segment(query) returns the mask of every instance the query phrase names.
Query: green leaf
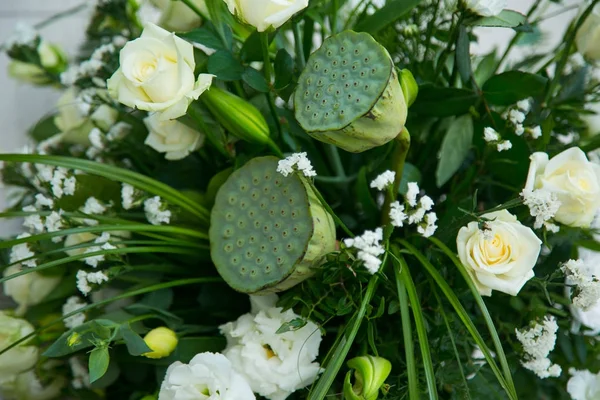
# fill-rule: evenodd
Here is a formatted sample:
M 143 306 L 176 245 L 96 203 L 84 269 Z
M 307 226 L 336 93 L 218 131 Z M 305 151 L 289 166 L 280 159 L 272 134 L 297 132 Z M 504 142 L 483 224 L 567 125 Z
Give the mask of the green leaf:
M 487 101 L 493 104 L 502 105 L 511 105 L 520 100 L 530 97 L 537 97 L 544 93 L 548 79 L 540 75 L 517 71 L 508 71 L 490 78 L 483 86 L 482 90 Z
M 242 75 L 242 80 L 252 88 L 259 92 L 266 93 L 269 91 L 269 87 L 262 73 L 251 67 L 246 67 Z
M 307 325 L 307 320 L 306 320 L 302 318 L 296 318 L 292 320 L 283 324 L 282 325 L 276 332 L 276 334 L 280 334 L 285 333 L 291 331 L 295 331 Z
M 151 350 L 142 338 L 142 337 L 133 331 L 128 323 L 120 326 L 119 330 L 126 345 L 128 350 L 129 354 L 133 356 L 139 356 L 145 353 L 153 351 Z
M 115 325 L 112 321 L 97 319 L 85 323 L 64 333 L 43 353 L 44 356 L 53 358 L 65 356 L 93 346 L 92 340 L 108 340 L 111 336 L 111 329 L 108 327 Z
M 261 42 L 260 36 L 260 32 L 254 31 L 245 41 L 240 52 L 241 59 L 245 62 L 259 61 L 263 61 L 262 47 Z M 274 36 L 274 34 L 270 34 L 270 41 Z
M 358 32 L 362 31 L 374 34 L 391 24 L 399 21 L 421 2 L 421 0 L 388 0 L 384 6 L 371 15 L 366 17 L 354 27 L 354 30 Z
M 401 182 L 399 188 L 399 193 L 403 195 L 407 194 L 408 188 L 408 183 L 411 182 L 421 183 L 422 175 L 419 169 L 413 164 L 406 162 L 404 166 Z
M 274 86 L 276 90 L 280 90 L 284 88 L 290 84 L 292 80 L 293 76 L 294 62 L 290 54 L 284 49 L 280 49 L 277 54 L 274 62 L 275 82 Z
M 464 25 L 461 25 L 459 29 L 459 33 L 457 41 L 456 48 L 455 56 L 457 67 L 462 80 L 465 86 L 469 85 L 473 74 L 471 63 L 470 50 L 470 42 L 466 28 Z
M 183 33 L 178 33 L 177 36 L 192 42 L 201 44 L 209 48 L 216 50 L 225 50 L 223 43 L 217 35 L 213 31 L 203 27 L 187 32 Z
M 207 68 L 209 73 L 216 75 L 220 79 L 226 81 L 232 81 L 241 79 L 242 75 L 244 72 L 244 68 L 231 52 L 224 50 L 220 50 L 211 55 L 208 60 Z
M 480 60 L 474 72 L 474 78 L 476 82 L 479 86 L 483 85 L 493 74 L 497 65 L 498 61 L 496 58 L 496 51 L 494 50 Z
M 94 382 L 101 378 L 106 372 L 109 366 L 110 358 L 108 347 L 95 348 L 90 354 L 89 361 L 89 373 L 90 383 Z
M 436 183 L 438 187 L 443 186 L 458 170 L 461 166 L 469 152 L 473 141 L 473 124 L 472 117 L 467 114 L 455 119 L 451 124 L 442 142 L 439 154 L 439 160 L 436 172 Z
M 411 108 L 411 112 L 416 112 L 421 115 L 441 117 L 466 114 L 479 98 L 475 92 L 466 89 L 439 87 L 435 87 L 431 85 L 423 85 L 419 87 L 419 95 Z
M 36 142 L 40 142 L 60 132 L 54 123 L 55 114 L 52 114 L 41 119 L 29 130 L 29 134 Z
M 474 26 L 491 27 L 496 27 L 513 28 L 517 27 L 526 23 L 526 16 L 516 11 L 510 10 L 503 10 L 501 13 L 495 16 L 488 17 L 484 17 L 477 20 L 470 24 Z

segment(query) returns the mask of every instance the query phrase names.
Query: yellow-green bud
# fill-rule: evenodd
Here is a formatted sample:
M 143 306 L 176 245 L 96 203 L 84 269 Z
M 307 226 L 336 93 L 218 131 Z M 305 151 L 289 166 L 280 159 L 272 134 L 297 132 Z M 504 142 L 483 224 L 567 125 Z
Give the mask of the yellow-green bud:
M 71 347 L 72 347 L 81 343 L 81 336 L 78 332 L 74 332 L 68 337 L 67 342 L 68 346 Z
M 419 92 L 419 88 L 417 83 L 412 73 L 408 69 L 399 70 L 399 77 L 400 83 L 405 100 L 408 107 L 410 107 L 415 101 Z
M 346 376 L 343 389 L 344 393 L 344 400 L 377 400 L 380 389 L 391 372 L 391 363 L 386 359 L 369 355 L 358 357 L 352 359 L 347 362 L 348 367 L 355 370 L 354 374 L 356 382 L 352 386 L 351 379 L 352 371 L 349 371 Z
M 157 396 L 156 395 L 152 395 L 150 394 L 145 396 L 140 400 L 157 400 Z
M 144 340 L 146 344 L 153 352 L 144 353 L 143 356 L 154 359 L 160 359 L 169 356 L 175 349 L 178 343 L 178 339 L 175 332 L 165 327 L 160 327 L 152 330 L 145 335 Z

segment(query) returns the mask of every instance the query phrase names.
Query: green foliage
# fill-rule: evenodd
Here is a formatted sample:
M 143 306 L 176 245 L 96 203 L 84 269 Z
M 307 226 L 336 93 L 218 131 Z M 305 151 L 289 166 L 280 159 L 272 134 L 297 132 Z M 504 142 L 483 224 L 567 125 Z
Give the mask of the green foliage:
M 439 161 L 436 172 L 436 183 L 438 187 L 442 186 L 456 173 L 463 163 L 471 148 L 473 140 L 473 121 L 471 115 L 464 115 L 452 121 L 446 134 L 443 139 L 438 157 Z
M 510 105 L 515 103 L 520 100 L 530 97 L 537 97 L 544 93 L 548 80 L 542 76 L 534 74 L 517 71 L 509 71 L 492 77 L 482 87 L 485 97 L 491 104 L 506 105 Z

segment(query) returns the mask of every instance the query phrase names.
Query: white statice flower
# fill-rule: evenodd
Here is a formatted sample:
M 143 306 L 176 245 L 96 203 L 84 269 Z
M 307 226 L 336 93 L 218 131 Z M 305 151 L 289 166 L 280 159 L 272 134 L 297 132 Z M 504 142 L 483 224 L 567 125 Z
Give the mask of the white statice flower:
M 537 139 L 541 137 L 542 135 L 542 130 L 540 126 L 536 126 L 532 128 L 527 128 L 527 131 L 532 138 L 533 139 Z
M 73 176 L 66 178 L 63 182 L 63 194 L 66 195 L 71 196 L 75 194 L 77 179 Z
M 521 124 L 516 124 L 515 127 L 514 131 L 517 136 L 522 136 L 524 134 L 525 130 L 524 126 Z
M 570 286 L 575 286 L 574 292 L 575 294 L 572 298 L 572 302 L 573 306 L 582 311 L 588 311 L 600 301 L 600 282 L 597 276 L 593 275 L 592 271 L 593 267 L 586 265 L 582 259 L 577 260 L 568 260 L 561 268 L 566 277 L 566 284 Z M 571 290 L 568 290 L 569 298 Z
M 574 132 L 571 132 L 567 134 L 556 134 L 556 139 L 562 144 L 566 146 L 574 142 L 577 136 Z
M 135 189 L 132 185 L 124 183 L 123 182 L 121 191 L 122 205 L 123 209 L 128 210 L 134 207 L 135 193 Z
M 529 99 L 523 99 L 525 100 L 518 101 L 516 105 L 523 113 L 529 113 L 529 112 L 531 109 L 531 100 Z
M 30 214 L 25 217 L 23 221 L 23 226 L 28 229 L 32 232 L 36 233 L 40 233 L 44 232 L 44 222 L 39 214 Z M 30 213 L 35 213 L 39 211 L 33 206 L 29 205 L 22 208 L 22 211 Z
M 507 7 L 507 0 L 463 0 L 466 7 L 473 12 L 477 14 L 485 17 L 489 17 L 497 15 L 501 13 L 503 9 Z
M 419 207 L 409 214 L 408 221 L 409 224 L 419 224 L 423 219 L 424 218 L 427 211 L 424 207 Z
M 288 157 L 278 162 L 277 172 L 278 172 L 287 177 L 287 176 L 295 171 L 295 167 L 299 171 L 303 173 L 304 176 L 309 177 L 313 177 L 317 175 L 313 168 L 311 163 L 307 156 L 306 151 L 301 153 L 295 153 Z
M 103 214 L 107 209 L 108 208 L 99 201 L 99 200 L 94 197 L 89 197 L 86 201 L 81 211 L 86 214 L 94 215 Z
M 391 223 L 394 227 L 402 227 L 404 222 L 408 217 L 404 212 L 405 206 L 396 201 L 390 205 L 390 210 L 389 214 Z
M 349 248 L 354 248 L 358 249 L 357 258 L 363 262 L 365 267 L 372 275 L 379 271 L 382 262 L 378 257 L 386 252 L 381 243 L 383 236 L 383 232 L 382 228 L 378 228 L 374 231 L 366 230 L 362 235 L 354 238 L 346 239 L 344 241 L 345 246 Z
M 52 208 L 54 205 L 54 201 L 50 198 L 47 197 L 40 193 L 37 193 L 35 197 L 36 201 L 35 206 L 36 209 L 40 209 L 44 207 Z
M 512 144 L 509 140 L 505 140 L 497 144 L 497 152 L 506 151 L 512 148 Z
M 433 201 L 429 196 L 425 195 L 419 200 L 419 204 L 420 208 L 422 208 L 426 211 L 430 211 L 435 203 Z
M 591 306 L 588 310 L 583 310 L 572 304 L 568 307 L 573 317 L 571 331 L 574 333 L 581 333 L 588 336 L 596 336 L 600 334 L 600 301 Z M 600 276 L 600 252 L 598 252 L 583 248 L 579 248 L 578 251 L 579 258 L 583 261 L 585 269 L 581 272 L 588 276 Z M 567 287 L 565 291 L 567 296 L 570 297 L 570 288 Z M 595 221 L 592 227 L 597 228 Z
M 491 127 L 485 127 L 484 130 L 484 140 L 487 142 L 494 142 L 500 140 L 500 135 Z
M 72 356 L 74 357 L 69 358 L 69 364 L 71 371 L 72 379 L 71 384 L 74 389 L 82 389 L 90 387 L 90 379 L 88 369 L 86 365 L 76 356 Z
M 376 177 L 370 184 L 370 188 L 375 188 L 380 191 L 386 190 L 385 189 L 394 183 L 396 173 L 392 171 L 388 170 L 381 174 Z
M 526 368 L 532 371 L 540 378 L 555 377 L 560 376 L 562 371 L 559 365 L 553 364 L 548 358 L 549 353 L 554 349 L 556 341 L 556 334 L 558 327 L 556 320 L 553 316 L 546 316 L 541 323 L 536 322 L 532 327 L 521 330 L 516 330 L 516 337 L 522 345 L 525 356 L 522 365 Z
M 234 369 L 234 365 L 223 354 L 206 352 L 195 355 L 187 365 L 177 361 L 170 365 L 166 371 L 166 375 L 162 383 L 158 397 L 162 400 L 205 399 L 216 400 L 256 400 L 249 384 L 243 376 Z
M 37 266 L 37 262 L 35 258 L 28 259 L 35 256 L 35 254 L 30 248 L 28 243 L 22 243 L 16 245 L 12 247 L 10 254 L 9 260 L 12 265 L 19 262 L 23 265 L 32 268 Z M 23 233 L 19 235 L 18 234 L 17 239 L 21 239 L 26 238 L 32 236 L 28 233 Z
M 64 190 L 63 185 L 64 185 L 64 181 L 67 177 L 68 170 L 66 168 L 58 167 L 54 171 L 52 178 L 50 182 L 52 190 L 53 195 L 57 198 L 61 198 L 64 194 Z
M 408 188 L 407 192 L 405 196 L 406 202 L 412 207 L 418 206 L 417 205 L 417 197 L 420 191 L 418 184 L 415 182 L 409 182 L 408 184 Z
M 567 391 L 571 397 L 572 400 L 593 400 L 600 399 L 600 372 L 595 374 L 587 370 L 577 370 L 573 368 L 569 368 L 569 373 L 571 376 L 567 384 Z
M 437 223 L 437 216 L 435 212 L 431 212 L 426 214 L 424 218 L 425 220 L 425 225 L 421 224 L 417 227 L 417 231 L 424 237 L 432 237 L 437 229 L 436 221 Z
M 106 135 L 106 139 L 111 142 L 120 140 L 129 134 L 133 126 L 125 122 L 121 121 L 111 127 Z
M 45 227 L 48 233 L 49 232 L 55 232 L 60 231 L 63 226 L 62 217 L 62 210 L 59 210 L 59 212 L 54 211 L 49 214 L 45 219 Z
M 50 166 L 42 164 L 35 164 L 35 165 L 37 172 L 37 178 L 42 182 L 49 182 L 53 179 L 54 173 L 55 168 L 52 166 Z
M 525 120 L 526 116 L 524 112 L 517 110 L 519 109 L 512 109 L 508 112 L 508 116 L 507 118 L 513 125 L 517 125 L 522 124 Z
M 113 250 L 117 248 L 117 247 L 107 242 L 106 235 L 109 235 L 106 232 L 102 234 L 102 236 L 97 238 L 94 242 L 102 245 L 98 246 L 92 246 L 87 248 L 82 254 L 86 254 L 98 252 L 104 250 Z M 105 254 L 99 254 L 92 256 L 87 256 L 84 260 L 86 264 L 96 268 L 101 261 L 102 263 L 105 259 Z
M 166 209 L 166 205 L 163 204 L 159 196 L 155 196 L 155 197 L 148 199 L 144 202 L 144 209 L 146 216 L 147 220 L 153 225 L 169 224 L 172 214 L 170 210 Z
M 33 46 L 35 42 L 39 35 L 35 28 L 21 21 L 16 24 L 13 32 L 10 36 L 4 43 L 5 47 L 9 49 L 15 46 Z
M 88 304 L 77 296 L 70 296 L 67 300 L 62 307 L 62 315 L 65 316 L 86 306 Z M 64 324 L 67 328 L 71 329 L 81 325 L 85 322 L 86 317 L 84 313 L 80 312 L 64 319 Z
M 534 229 L 539 229 L 546 224 L 552 219 L 554 218 L 562 203 L 558 199 L 556 194 L 544 189 L 537 189 L 533 190 L 529 189 L 524 189 L 520 194 L 523 199 L 524 204 L 529 208 L 531 216 L 536 218 L 534 225 Z
M 265 296 L 250 296 L 252 307 L 251 313 L 243 315 L 233 322 L 220 326 L 221 331 L 227 339 L 227 346 L 223 353 L 231 362 L 235 370 L 247 379 L 253 391 L 270 400 L 284 400 L 292 393 L 309 385 L 315 381 L 321 369 L 316 359 L 318 355 L 321 341 L 321 330 L 310 320 L 302 328 L 281 333 L 276 332 L 285 324 L 300 318 L 293 310 L 283 311 L 281 307 L 276 307 L 277 295 L 272 294 Z
M 77 287 L 81 293 L 87 296 L 92 290 L 90 283 L 93 284 L 99 285 L 109 280 L 108 276 L 104 272 L 100 271 L 94 272 L 87 272 L 83 270 L 79 270 L 76 275 L 77 281 Z
M 92 146 L 100 150 L 104 149 L 105 148 L 104 141 L 104 135 L 101 130 L 97 128 L 93 128 L 90 132 L 88 136 L 90 142 Z

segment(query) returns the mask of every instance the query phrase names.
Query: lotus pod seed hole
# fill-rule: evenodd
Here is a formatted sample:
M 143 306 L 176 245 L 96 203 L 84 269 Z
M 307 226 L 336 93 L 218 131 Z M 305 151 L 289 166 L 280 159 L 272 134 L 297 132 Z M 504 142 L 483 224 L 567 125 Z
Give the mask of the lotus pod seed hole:
M 228 200 L 228 201 L 230 205 L 234 205 L 236 202 L 236 198 L 232 196 L 230 196 Z
M 287 238 L 289 234 L 287 230 L 286 230 L 282 232 L 282 236 L 283 238 Z
M 257 219 L 254 223 L 254 227 L 257 228 L 259 228 L 261 226 L 261 222 L 258 220 Z
M 231 252 L 233 250 L 233 246 L 230 245 L 232 244 L 227 244 L 224 248 L 225 251 L 227 252 Z
M 245 243 L 246 242 L 242 239 L 238 239 L 237 242 L 237 246 L 239 247 L 243 247 Z
M 251 275 L 254 276 L 256 275 L 256 270 L 252 269 L 250 272 Z
M 265 267 L 265 271 L 266 273 L 270 273 L 271 269 L 271 267 L 272 266 L 268 265 Z

